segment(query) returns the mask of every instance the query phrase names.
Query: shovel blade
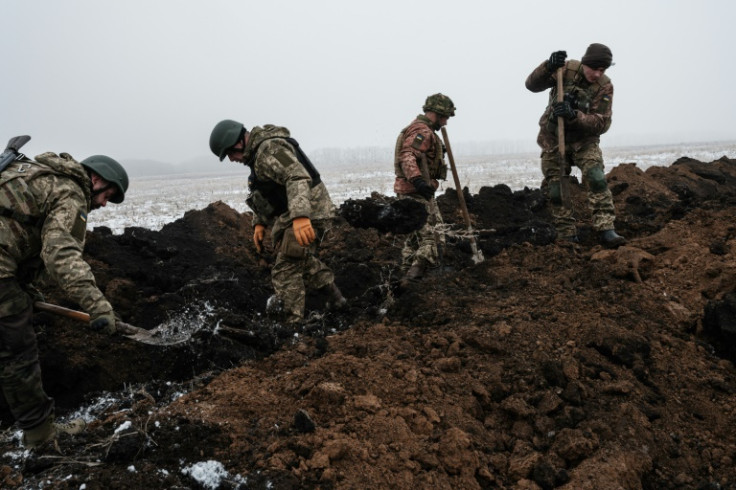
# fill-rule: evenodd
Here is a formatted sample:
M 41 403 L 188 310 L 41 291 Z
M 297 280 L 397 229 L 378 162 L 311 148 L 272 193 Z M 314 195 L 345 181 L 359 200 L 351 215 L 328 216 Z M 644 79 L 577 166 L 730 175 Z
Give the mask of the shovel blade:
M 117 326 L 121 329 L 123 334 L 126 338 L 147 344 L 162 346 L 173 345 L 185 342 L 190 338 L 188 335 L 167 336 L 158 328 L 150 330 L 146 330 L 142 328 L 133 326 L 122 322 L 117 322 Z

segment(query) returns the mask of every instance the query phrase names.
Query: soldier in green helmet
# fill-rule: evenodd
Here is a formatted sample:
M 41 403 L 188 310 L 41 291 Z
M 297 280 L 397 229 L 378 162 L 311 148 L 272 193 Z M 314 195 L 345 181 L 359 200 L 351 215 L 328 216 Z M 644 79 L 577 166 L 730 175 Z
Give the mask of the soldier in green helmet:
M 54 421 L 54 402 L 43 390 L 37 345 L 32 323 L 33 301 L 43 298 L 33 284 L 43 274 L 57 283 L 68 296 L 90 314 L 90 328 L 112 335 L 116 330 L 116 317 L 111 306 L 97 286 L 90 267 L 82 258 L 88 211 L 105 206 L 109 202 L 122 203 L 128 187 L 128 175 L 118 161 L 103 155 L 96 155 L 79 162 L 66 153 L 58 154 L 47 152 L 30 159 L 23 157 L 13 162 L 0 173 L 0 384 L 11 412 L 23 433 L 23 443 L 28 448 L 38 448 L 56 440 L 60 433 L 73 434 L 81 432 L 85 426 L 84 420 L 78 419 L 63 424 Z
M 395 177 L 394 190 L 399 198 L 416 200 L 424 205 L 429 213 L 424 227 L 408 236 L 402 250 L 401 272 L 405 275 L 402 279 L 404 285 L 411 281 L 416 281 L 423 277 L 428 268 L 437 266 L 439 262 L 439 250 L 444 244 L 444 235 L 437 232 L 437 228 L 444 223 L 434 196 L 439 184 L 438 180 L 445 180 L 447 175 L 447 165 L 444 160 L 445 148 L 436 132 L 448 123 L 449 118 L 454 116 L 456 108 L 449 97 L 440 92 L 427 97 L 422 109 L 424 113 L 419 115 L 406 127 L 402 129 L 396 141 L 394 167 Z
M 612 195 L 605 178 L 603 157 L 599 146 L 600 138 L 610 127 L 612 118 L 613 85 L 605 72 L 612 64 L 612 52 L 605 44 L 593 43 L 587 49 L 581 60 L 566 60 L 568 54 L 564 51 L 555 51 L 526 78 L 526 88 L 533 92 L 541 92 L 551 88 L 548 104 L 539 122 L 540 128 L 537 141 L 542 150 L 541 158 L 544 180 L 549 196 L 550 207 L 559 239 L 578 242 L 573 210 L 563 205 L 561 197 L 558 134 L 558 118 L 564 118 L 565 154 L 567 174 L 573 164 L 581 169 L 587 190 L 588 205 L 592 213 L 593 227 L 599 234 L 599 240 L 605 246 L 618 247 L 627 241 L 614 230 L 615 212 Z M 557 71 L 562 68 L 564 100 L 557 103 Z
M 275 293 L 268 301 L 267 312 L 289 324 L 300 322 L 304 316 L 306 288 L 323 291 L 328 297 L 327 309 L 340 309 L 347 303 L 335 283 L 332 271 L 318 257 L 318 247 L 335 215 L 335 208 L 319 173 L 286 128 L 272 125 L 257 126 L 248 131 L 241 122 L 224 120 L 216 125 L 210 135 L 210 150 L 222 161 L 226 157 L 235 162 L 243 163 L 252 170 L 248 183 L 250 193 L 247 202 L 253 213 L 254 234 L 253 239 L 257 252 L 261 252 L 266 228 L 271 227 L 271 235 L 277 254 L 270 274 Z

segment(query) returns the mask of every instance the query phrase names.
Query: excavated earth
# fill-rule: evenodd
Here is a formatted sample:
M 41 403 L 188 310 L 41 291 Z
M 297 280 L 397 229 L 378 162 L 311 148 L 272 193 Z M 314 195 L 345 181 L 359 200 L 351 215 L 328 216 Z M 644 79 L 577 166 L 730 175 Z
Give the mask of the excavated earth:
M 263 314 L 270 293 L 269 254 L 255 254 L 249 217 L 218 201 L 156 231 L 129 227 L 121 236 L 99 227 L 89 233 L 86 254 L 102 289 L 125 321 L 148 330 L 163 324 L 186 339 L 172 345 L 151 345 L 89 331 L 83 323 L 42 312 L 36 318 L 44 381 L 62 419 L 83 407 L 98 406 L 84 434 L 59 439 L 61 452 L 24 453 L 6 407 L 1 406 L 0 488 L 193 488 L 598 489 L 736 489 L 736 160 L 724 158 L 708 163 L 682 158 L 667 167 L 638 168 L 635 163 L 619 164 L 607 176 L 617 209 L 617 230 L 630 241 L 614 251 L 600 247 L 592 230 L 582 185 L 573 181 L 573 197 L 580 226 L 580 244 L 556 241 L 540 188 L 513 192 L 503 184 L 464 194 L 485 260 L 475 265 L 455 190 L 447 188 L 438 200 L 448 226 L 442 264 L 419 283 L 399 288 L 397 266 L 404 234 L 422 220 L 388 196 L 344 202 L 340 219 L 321 249 L 349 303 L 345 311 L 323 312 L 324 297 L 308 296 L 309 319 L 294 330 Z M 56 289 L 46 289 L 47 301 L 73 308 Z M 200 472 L 208 464 L 217 466 L 217 477 L 209 479 Z

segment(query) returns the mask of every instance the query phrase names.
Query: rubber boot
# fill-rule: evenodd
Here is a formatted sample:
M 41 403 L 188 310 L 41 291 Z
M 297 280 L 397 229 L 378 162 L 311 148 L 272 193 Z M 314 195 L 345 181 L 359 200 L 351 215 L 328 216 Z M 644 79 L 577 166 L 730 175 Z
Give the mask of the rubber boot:
M 600 231 L 600 240 L 601 244 L 609 248 L 613 248 L 618 247 L 627 243 L 626 239 L 618 234 L 612 229 L 608 230 Z
M 347 305 L 347 301 L 344 297 L 339 289 L 334 282 L 333 282 L 321 289 L 329 295 L 329 298 L 326 303 L 326 310 L 339 310 L 343 309 Z

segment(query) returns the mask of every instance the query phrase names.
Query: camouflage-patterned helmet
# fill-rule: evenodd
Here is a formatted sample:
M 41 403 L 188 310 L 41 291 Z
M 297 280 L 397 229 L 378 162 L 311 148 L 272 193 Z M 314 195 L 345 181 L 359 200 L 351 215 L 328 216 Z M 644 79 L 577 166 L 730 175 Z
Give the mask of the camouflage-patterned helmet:
M 242 135 L 245 128 L 243 124 L 233 120 L 228 119 L 219 122 L 212 131 L 210 136 L 209 143 L 211 151 L 222 161 L 226 157 L 227 150 L 236 144 Z
M 86 168 L 93 171 L 109 183 L 117 187 L 118 191 L 109 200 L 110 202 L 117 203 L 123 202 L 129 183 L 128 175 L 122 165 L 115 160 L 105 155 L 93 155 L 81 161 L 80 164 Z
M 431 111 L 446 117 L 451 117 L 455 115 L 456 108 L 449 97 L 441 93 L 439 93 L 428 96 L 422 109 L 424 112 Z

